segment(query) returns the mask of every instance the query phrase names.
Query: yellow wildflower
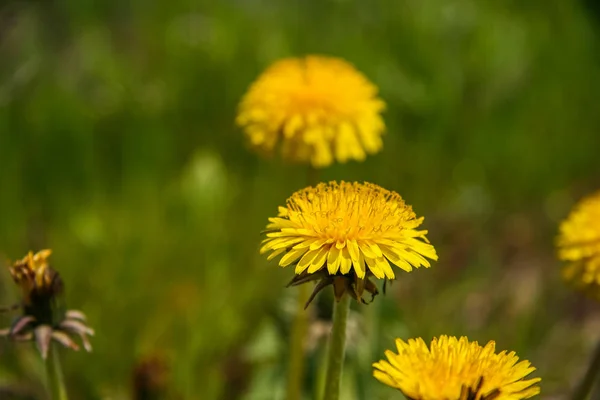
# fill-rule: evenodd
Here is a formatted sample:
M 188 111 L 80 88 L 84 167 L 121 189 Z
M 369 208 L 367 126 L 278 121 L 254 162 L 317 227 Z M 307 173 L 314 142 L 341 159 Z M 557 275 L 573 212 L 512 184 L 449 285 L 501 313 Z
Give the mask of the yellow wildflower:
M 435 249 L 426 238 L 427 230 L 416 230 L 423 223 L 423 217 L 417 218 L 411 207 L 405 204 L 400 195 L 369 183 L 349 183 L 341 181 L 320 184 L 296 192 L 288 199 L 285 207 L 280 207 L 278 217 L 270 218 L 261 253 L 271 252 L 269 259 L 283 254 L 278 264 L 283 267 L 294 265 L 296 276 L 291 284 L 300 284 L 307 281 L 321 279 L 315 293 L 328 284 L 333 284 L 337 298 L 347 291 L 360 301 L 364 289 L 374 295 L 378 292 L 369 280 L 370 275 L 378 279 L 390 280 L 395 278 L 395 273 L 391 266 L 393 264 L 408 272 L 421 266 L 430 267 L 428 259 L 437 260 Z
M 272 153 L 279 145 L 284 160 L 303 163 L 309 162 L 315 167 L 326 167 L 336 160 L 341 163 L 351 160 L 363 161 L 367 155 L 379 152 L 383 146 L 381 139 L 385 126 L 380 114 L 385 107 L 385 103 L 377 97 L 377 88 L 350 64 L 341 59 L 321 56 L 308 56 L 303 58 L 291 58 L 280 60 L 267 69 L 251 86 L 241 101 L 236 121 L 239 126 L 243 127 L 251 145 L 262 153 Z
M 495 353 L 495 344 L 492 340 L 482 347 L 476 342 L 469 342 L 466 337 L 457 338 L 443 335 L 438 339 L 434 337 L 429 348 L 422 338 L 410 339 L 406 342 L 396 338 L 397 354 L 389 350 L 385 352 L 388 361 L 382 360 L 373 364 L 375 378 L 387 385 L 400 390 L 409 400 L 517 400 L 529 398 L 540 393 L 540 388 L 536 385 L 541 378 L 523 379 L 536 369 L 527 361 L 518 362 L 518 358 L 514 352 L 505 352 Z
M 563 275 L 568 282 L 588 293 L 597 297 L 600 297 L 600 191 L 580 201 L 566 219 L 560 226 L 560 230 L 557 242 L 559 259 L 569 262 L 563 270 Z

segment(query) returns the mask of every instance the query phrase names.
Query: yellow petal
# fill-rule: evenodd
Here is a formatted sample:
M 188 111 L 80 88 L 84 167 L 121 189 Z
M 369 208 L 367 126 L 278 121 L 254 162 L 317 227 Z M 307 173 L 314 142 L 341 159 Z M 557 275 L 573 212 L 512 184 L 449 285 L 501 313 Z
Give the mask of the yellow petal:
M 395 279 L 395 274 L 388 261 L 384 256 L 382 256 L 378 258 L 377 257 L 376 261 L 378 265 L 384 273 L 387 279 Z
M 288 252 L 281 259 L 279 263 L 279 265 L 283 267 L 287 266 L 291 264 L 297 260 L 308 251 L 305 247 L 301 249 L 293 249 Z
M 312 261 L 309 267 L 308 272 L 309 273 L 313 273 L 319 270 L 324 267 L 326 260 L 328 252 L 328 247 L 322 247 Z
M 331 243 L 334 241 L 331 239 L 316 239 L 310 246 L 310 250 L 315 250 L 323 246 L 323 245 L 327 243 Z
M 365 241 L 360 240 L 358 241 L 357 241 L 359 248 L 363 253 L 365 257 L 376 259 L 378 256 Z
M 330 275 L 335 275 L 339 268 L 341 261 L 342 257 L 342 251 L 334 245 L 332 245 L 329 250 L 327 259 L 327 263 L 328 271 Z
M 308 268 L 313 260 L 318 254 L 320 250 L 318 249 L 319 250 L 314 250 L 306 252 L 304 255 L 297 264 L 295 269 L 295 273 L 298 274 L 302 273 L 302 272 Z
M 395 252 L 402 258 L 417 268 L 421 266 L 430 267 L 431 264 L 423 257 L 421 255 L 409 250 L 399 249 L 401 248 L 394 248 Z
M 346 247 L 345 246 L 341 251 L 341 253 L 340 270 L 342 274 L 347 274 L 351 271 L 352 262 L 348 249 L 347 245 Z
M 274 251 L 270 254 L 267 256 L 267 260 L 269 260 L 269 261 L 276 257 L 282 253 L 286 251 L 286 249 L 279 249 Z
M 412 271 L 412 266 L 405 260 L 398 255 L 390 248 L 383 245 L 379 245 L 380 249 L 382 250 L 383 254 L 388 260 L 402 269 L 408 272 Z
M 385 276 L 383 272 L 377 264 L 374 258 L 367 257 L 365 256 L 364 258 L 368 267 L 375 277 L 379 279 L 383 279 Z
M 427 243 L 425 243 L 420 240 L 412 238 L 410 238 L 403 241 L 408 247 L 414 250 L 414 252 L 418 253 L 433 260 L 438 260 L 438 256 L 433 246 Z

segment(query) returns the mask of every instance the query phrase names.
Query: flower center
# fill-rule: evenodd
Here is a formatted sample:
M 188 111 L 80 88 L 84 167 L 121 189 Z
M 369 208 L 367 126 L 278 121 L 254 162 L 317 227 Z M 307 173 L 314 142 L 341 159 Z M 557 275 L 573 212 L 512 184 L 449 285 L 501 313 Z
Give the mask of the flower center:
M 299 193 L 292 197 L 288 203 L 290 221 L 295 222 L 314 236 L 341 242 L 347 240 L 393 238 L 398 237 L 403 229 L 416 227 L 419 223 L 410 207 L 406 206 L 399 195 L 376 188 L 364 185 L 357 185 L 343 184 L 339 187 L 327 188 L 323 187 Z

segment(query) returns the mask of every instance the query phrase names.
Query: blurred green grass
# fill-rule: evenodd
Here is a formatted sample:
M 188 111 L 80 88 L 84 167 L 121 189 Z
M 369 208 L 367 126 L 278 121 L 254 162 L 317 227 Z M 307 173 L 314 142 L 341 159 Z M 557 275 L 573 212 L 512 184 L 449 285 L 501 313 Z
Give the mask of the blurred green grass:
M 422 216 L 441 257 L 436 266 L 400 277 L 389 294 L 368 307 L 356 307 L 357 336 L 348 357 L 345 399 L 391 398 L 396 394 L 370 378 L 370 363 L 381 357 L 396 336 L 468 335 L 483 342 L 495 338 L 500 349 L 513 349 L 540 369 L 544 396 L 564 394 L 583 368 L 600 316 L 598 308 L 562 287 L 552 246 L 557 224 L 578 197 L 600 186 L 598 162 L 600 115 L 597 110 L 600 79 L 598 21 L 580 1 L 479 2 L 464 0 L 301 1 L 282 3 L 269 0 L 139 2 L 65 0 L 57 2 L 2 2 L 0 10 L 0 248 L 6 259 L 17 259 L 30 249 L 53 248 L 52 260 L 66 283 L 68 305 L 85 310 L 97 332 L 94 354 L 65 354 L 67 381 L 75 399 L 129 398 L 134 364 L 151 355 L 163 356 L 169 368 L 169 399 L 282 399 L 289 309 L 294 291 L 283 289 L 291 274 L 258 256 L 259 231 L 291 193 L 305 184 L 305 169 L 300 166 L 282 166 L 279 160 L 261 160 L 248 150 L 233 123 L 238 99 L 261 70 L 280 57 L 320 52 L 346 58 L 378 85 L 387 104 L 385 150 L 363 163 L 337 165 L 323 171 L 321 179 L 368 180 L 399 192 Z M 42 391 L 41 368 L 30 346 L 0 343 L 0 385 L 20 384 Z M 305 398 L 314 398 L 322 340 L 315 340 Z M 10 303 L 17 295 L 5 268 L 1 270 L 0 301 Z M 326 300 L 319 313 L 327 318 Z

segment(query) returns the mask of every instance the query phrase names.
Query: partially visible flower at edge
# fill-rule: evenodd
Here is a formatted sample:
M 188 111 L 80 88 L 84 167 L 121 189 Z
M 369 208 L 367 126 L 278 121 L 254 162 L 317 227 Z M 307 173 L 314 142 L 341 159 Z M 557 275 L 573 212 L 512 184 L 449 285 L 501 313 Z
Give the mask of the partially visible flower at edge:
M 380 114 L 385 108 L 385 104 L 377 95 L 377 87 L 349 63 L 339 58 L 312 55 L 301 58 L 287 58 L 274 63 L 253 83 L 241 101 L 236 123 L 243 128 L 251 146 L 260 152 L 270 154 L 280 147 L 283 159 L 291 162 L 308 163 L 315 167 L 326 167 L 335 161 L 343 163 L 349 160 L 363 161 L 367 154 L 375 154 L 382 149 L 381 136 L 386 128 Z
M 51 255 L 51 250 L 42 250 L 35 254 L 31 252 L 21 260 L 15 262 L 9 269 L 14 281 L 22 290 L 22 301 L 17 305 L 0 309 L 4 311 L 22 309 L 23 313 L 15 320 L 10 328 L 0 330 L 0 336 L 5 336 L 16 341 L 35 341 L 42 357 L 46 359 L 52 339 L 73 350 L 78 350 L 79 346 L 73 341 L 70 335 L 75 334 L 81 338 L 84 348 L 89 352 L 92 348 L 87 336 L 94 336 L 94 331 L 85 324 L 86 317 L 82 312 L 74 310 L 65 310 L 61 307 L 59 299 L 63 292 L 63 283 L 58 272 L 49 266 L 47 259 Z
M 335 297 L 338 301 L 344 293 L 348 293 L 358 301 L 363 302 L 362 295 L 365 290 L 375 296 L 378 292 L 370 277 L 387 280 L 396 278 L 391 263 L 408 272 L 421 266 L 430 267 L 428 259 L 437 260 L 436 251 L 426 238 L 427 230 L 416 230 L 423 223 L 423 217 L 417 218 L 411 207 L 405 204 L 400 195 L 370 183 L 349 183 L 345 181 L 324 183 L 295 192 L 288 200 L 285 207 L 280 207 L 278 216 L 270 219 L 265 232 L 267 237 L 263 242 L 261 253 L 271 252 L 268 259 L 282 255 L 279 264 L 282 268 L 294 264 L 296 276 L 289 285 L 296 285 L 315 280 L 319 281 L 307 305 L 321 289 L 333 284 Z
M 465 337 L 458 338 L 443 335 L 433 339 L 429 348 L 422 338 L 410 339 L 406 342 L 396 338 L 397 354 L 389 350 L 385 352 L 388 361 L 382 360 L 373 364 L 374 369 L 373 374 L 376 379 L 387 385 L 400 390 L 408 399 L 416 400 L 517 400 L 530 398 L 540 393 L 540 389 L 537 385 L 541 378 L 524 379 L 535 370 L 527 360 L 521 362 L 514 352 L 505 352 L 495 353 L 495 344 L 492 340 L 482 347 L 476 342 L 471 342 Z
M 561 260 L 566 261 L 567 265 L 563 269 L 563 275 L 564 279 L 578 289 L 600 300 L 600 190 L 577 203 L 566 219 L 561 223 L 557 240 L 558 256 Z

